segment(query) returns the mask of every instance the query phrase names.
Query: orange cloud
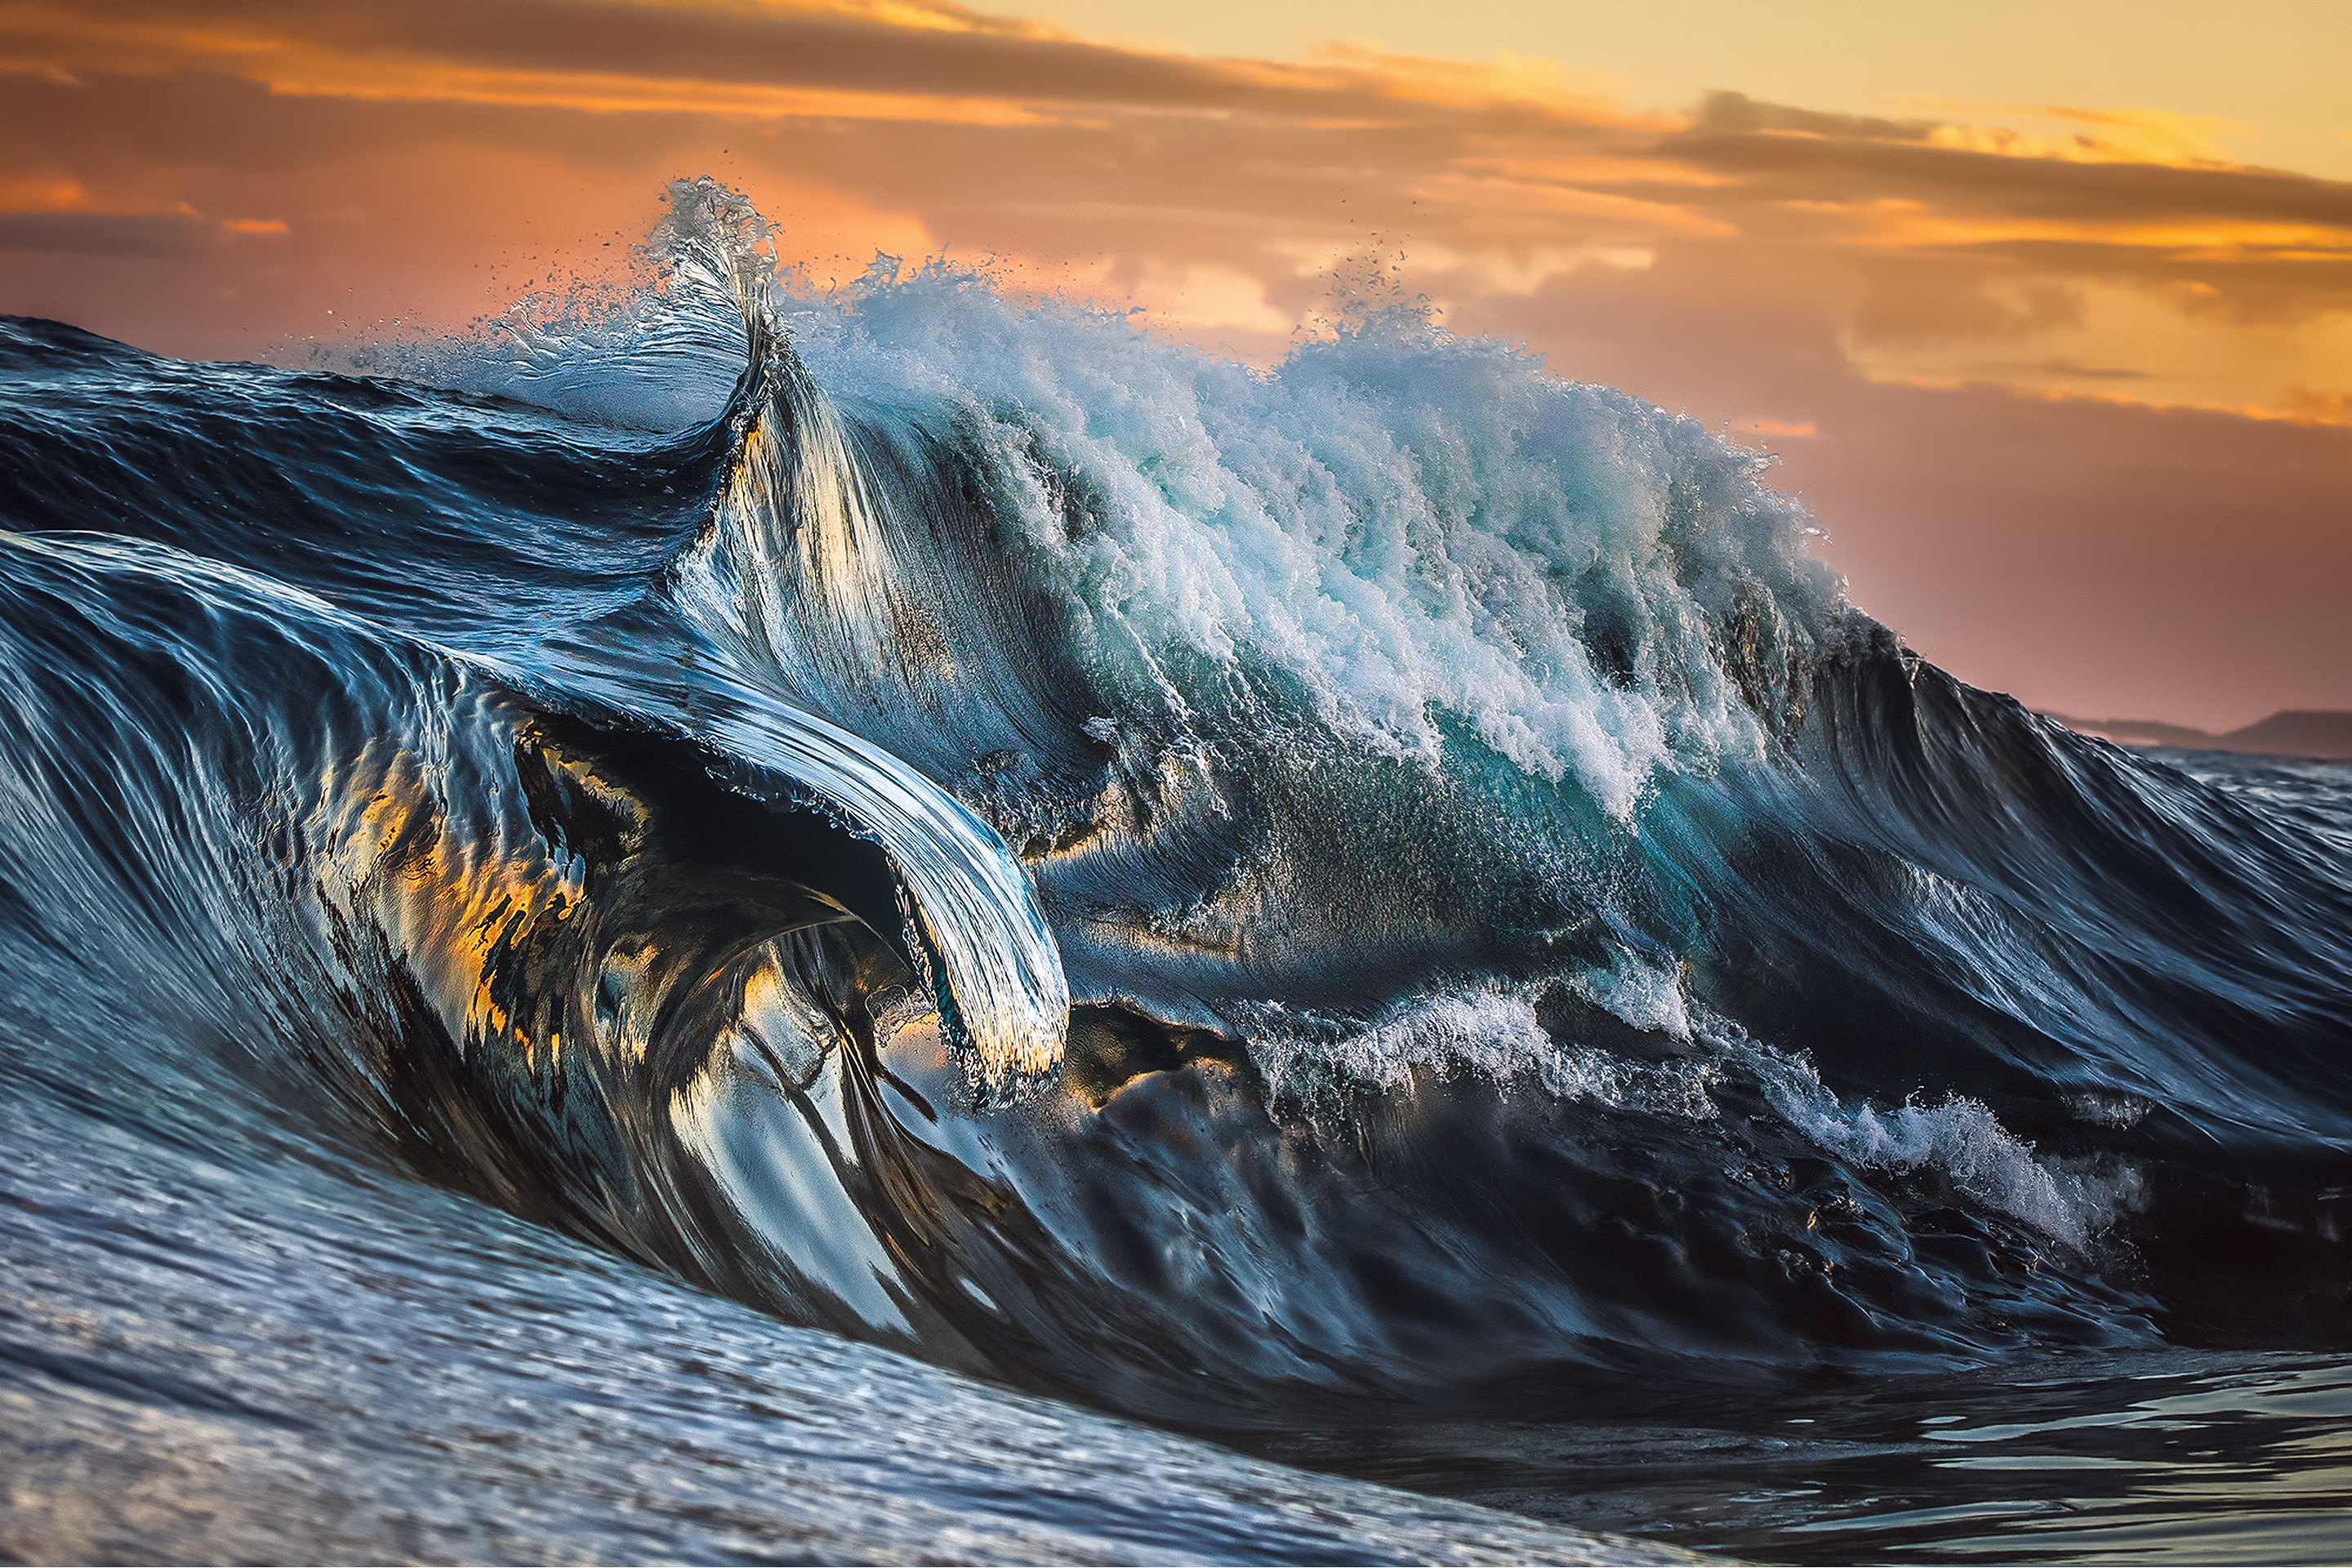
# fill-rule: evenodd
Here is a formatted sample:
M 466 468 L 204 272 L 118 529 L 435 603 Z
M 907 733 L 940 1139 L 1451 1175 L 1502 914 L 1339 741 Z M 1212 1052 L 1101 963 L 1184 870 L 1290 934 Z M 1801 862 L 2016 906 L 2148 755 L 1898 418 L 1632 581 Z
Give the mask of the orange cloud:
M 2287 401 L 2290 412 L 2298 420 L 2314 424 L 2352 426 L 2352 394 L 2340 390 L 2324 391 L 2298 385 L 2290 389 Z

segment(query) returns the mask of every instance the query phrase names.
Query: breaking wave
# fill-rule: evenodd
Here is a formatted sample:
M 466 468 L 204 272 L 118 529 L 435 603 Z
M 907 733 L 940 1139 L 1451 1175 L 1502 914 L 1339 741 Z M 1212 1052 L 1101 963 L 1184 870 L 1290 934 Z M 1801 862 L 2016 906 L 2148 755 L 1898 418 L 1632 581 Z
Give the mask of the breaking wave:
M 1728 1377 L 1810 1368 L 1980 1364 L 2052 1346 L 2342 1343 L 2352 1270 L 2337 1214 L 2352 1154 L 2352 886 L 2340 851 L 2252 800 L 2070 732 L 1930 667 L 1848 605 L 1760 460 L 1681 418 L 1398 310 L 1348 310 L 1264 373 L 940 265 L 820 294 L 773 275 L 763 220 L 721 186 L 677 185 L 645 294 L 417 353 L 407 380 L 168 363 L 46 322 L 7 322 L 0 509 L 0 942 L 34 998 L 5 1037 L 12 1092 L 260 1160 L 291 1139 L 351 1169 L 391 1167 L 782 1317 L 1151 1420 L 1239 1433 L 1412 1400 L 1459 1408 L 1706 1356 Z

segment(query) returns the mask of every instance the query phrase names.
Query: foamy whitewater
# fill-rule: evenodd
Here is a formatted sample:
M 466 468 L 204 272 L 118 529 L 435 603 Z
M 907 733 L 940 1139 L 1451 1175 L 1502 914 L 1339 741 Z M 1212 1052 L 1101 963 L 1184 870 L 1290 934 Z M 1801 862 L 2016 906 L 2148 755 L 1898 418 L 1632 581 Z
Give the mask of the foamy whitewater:
M 1845 601 L 1804 510 L 1703 427 L 1396 305 L 1345 300 L 1267 373 L 941 264 L 822 290 L 773 272 L 763 217 L 706 180 L 673 186 L 639 293 L 542 302 L 462 342 L 381 344 L 374 375 L 168 362 L 47 321 L 0 322 L 0 935 L 14 1005 L 0 1015 L 3 1554 L 23 1559 L 1658 1560 L 1686 1545 L 1775 1559 L 2234 1551 L 2280 1561 L 2341 1555 L 2352 1293 L 2342 1195 L 2352 1182 L 2352 776 L 2318 764 L 2126 753 L 1951 679 Z

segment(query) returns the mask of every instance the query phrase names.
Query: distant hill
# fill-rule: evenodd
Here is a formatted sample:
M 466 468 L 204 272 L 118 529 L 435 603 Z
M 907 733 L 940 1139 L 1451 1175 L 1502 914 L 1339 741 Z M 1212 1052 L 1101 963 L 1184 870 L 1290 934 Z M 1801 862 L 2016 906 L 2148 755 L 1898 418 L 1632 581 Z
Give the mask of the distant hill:
M 2310 758 L 2335 761 L 2352 761 L 2352 712 L 2331 710 L 2284 710 L 2239 730 L 2219 734 L 2155 721 L 2081 719 L 2053 713 L 2047 716 L 2081 732 L 2099 736 L 2124 744 Z

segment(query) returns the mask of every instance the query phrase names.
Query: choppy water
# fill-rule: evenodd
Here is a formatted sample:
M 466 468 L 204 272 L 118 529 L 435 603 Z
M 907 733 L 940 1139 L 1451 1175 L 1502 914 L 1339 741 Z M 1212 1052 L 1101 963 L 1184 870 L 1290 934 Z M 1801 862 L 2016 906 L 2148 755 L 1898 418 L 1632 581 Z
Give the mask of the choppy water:
M 1844 603 L 1798 508 L 1698 426 L 1400 313 L 1356 310 L 1266 375 L 940 269 L 815 298 L 768 276 L 759 216 L 711 184 L 677 186 L 646 294 L 463 343 L 404 345 L 396 378 L 176 363 L 37 321 L 0 323 L 0 1194 L 3 1552 L 20 1557 L 1576 1558 L 1693 1545 L 1761 1558 L 2343 1555 L 2351 1342 L 2352 773 L 2315 764 L 2122 752 L 1950 679 Z

